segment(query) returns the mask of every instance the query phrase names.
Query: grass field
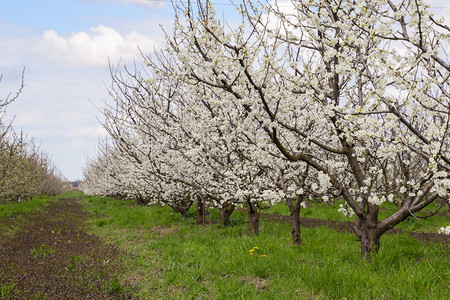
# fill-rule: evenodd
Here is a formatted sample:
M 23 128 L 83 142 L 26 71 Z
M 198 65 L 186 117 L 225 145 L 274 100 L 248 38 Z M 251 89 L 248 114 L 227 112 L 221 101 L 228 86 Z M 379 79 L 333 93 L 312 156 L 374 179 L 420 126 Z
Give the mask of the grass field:
M 230 227 L 219 229 L 216 222 L 219 218 L 216 211 L 208 210 L 206 217 L 209 225 L 195 225 L 194 208 L 185 219 L 167 207 L 150 206 L 144 207 L 135 205 L 131 200 L 121 201 L 111 198 L 85 196 L 78 192 L 71 192 L 58 197 L 38 197 L 30 201 L 18 203 L 8 203 L 0 205 L 0 227 L 15 233 L 26 213 L 40 209 L 58 198 L 79 198 L 87 214 L 90 231 L 123 250 L 121 257 L 125 270 L 115 285 L 116 289 L 128 291 L 141 299 L 448 299 L 450 292 L 448 285 L 450 277 L 448 244 L 423 243 L 410 237 L 407 231 L 426 232 L 436 232 L 438 228 L 448 224 L 444 216 L 440 215 L 418 221 L 412 218 L 397 226 L 406 232 L 399 234 L 385 234 L 381 240 L 381 249 L 378 255 L 369 263 L 360 259 L 358 242 L 355 235 L 334 230 L 324 226 L 318 227 L 302 228 L 303 245 L 292 246 L 290 225 L 260 220 L 261 235 L 249 237 L 247 233 L 246 215 L 238 211 L 232 214 Z M 337 212 L 338 203 L 332 206 L 313 204 L 301 212 L 302 217 L 345 221 L 351 220 Z M 265 211 L 272 214 L 288 214 L 288 209 L 280 204 Z M 384 206 L 381 214 L 389 214 L 394 207 Z
M 151 206 L 145 207 L 136 206 L 133 201 L 120 201 L 110 198 L 83 196 L 82 203 L 88 213 L 92 232 L 126 251 L 122 258 L 127 271 L 120 278 L 123 285 L 131 286 L 137 296 L 142 299 L 343 299 L 448 299 L 450 295 L 448 284 L 450 278 L 448 245 L 420 242 L 410 237 L 408 233 L 382 236 L 381 250 L 371 263 L 361 260 L 359 252 L 360 245 L 353 234 L 338 232 L 326 227 L 302 228 L 303 245 L 292 246 L 289 224 L 261 221 L 261 235 L 248 237 L 245 214 L 233 212 L 231 226 L 220 230 L 217 224 L 195 225 L 193 210 L 185 220 L 166 207 Z M 439 216 L 417 222 L 413 218 L 401 225 L 401 229 L 436 232 L 438 227 L 447 225 L 445 218 Z M 337 213 L 337 208 L 314 204 L 318 207 L 304 209 L 301 216 L 339 220 L 349 220 Z M 272 207 L 268 212 L 284 214 L 288 211 L 282 206 Z M 208 220 L 218 220 L 217 213 L 209 211 Z
M 70 191 L 58 196 L 37 196 L 31 200 L 26 201 L 22 202 L 8 202 L 0 204 L 0 219 L 12 216 L 12 215 L 21 216 L 26 213 L 34 211 L 38 211 L 42 208 L 48 205 L 48 202 L 57 201 L 57 199 L 63 198 L 67 199 L 72 198 L 80 198 L 82 194 L 78 191 Z

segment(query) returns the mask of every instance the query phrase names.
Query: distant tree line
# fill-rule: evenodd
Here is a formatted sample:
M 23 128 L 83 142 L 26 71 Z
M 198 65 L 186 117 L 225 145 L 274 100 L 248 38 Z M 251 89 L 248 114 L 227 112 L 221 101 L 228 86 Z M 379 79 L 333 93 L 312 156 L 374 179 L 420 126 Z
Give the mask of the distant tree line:
M 81 180 L 77 180 L 73 181 L 70 181 L 70 185 L 71 184 L 73 188 L 78 188 L 81 182 Z
M 50 160 L 47 154 L 42 152 L 32 139 L 22 132 L 15 132 L 12 127 L 12 121 L 6 117 L 6 109 L 9 104 L 17 99 L 23 88 L 23 80 L 22 84 L 15 95 L 10 94 L 4 99 L 0 98 L 0 203 L 11 201 L 25 201 L 37 195 L 57 195 L 69 189 L 70 185 L 67 181 Z

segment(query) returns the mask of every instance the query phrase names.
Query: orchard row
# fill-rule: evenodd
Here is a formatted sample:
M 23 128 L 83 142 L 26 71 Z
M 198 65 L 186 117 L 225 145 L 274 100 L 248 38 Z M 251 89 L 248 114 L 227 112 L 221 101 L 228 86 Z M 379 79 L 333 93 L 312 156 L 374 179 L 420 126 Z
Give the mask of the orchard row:
M 6 109 L 9 104 L 17 99 L 23 88 L 23 83 L 16 95 L 10 95 L 4 99 L 0 99 L 0 203 L 11 201 L 25 201 L 37 195 L 58 195 L 71 188 L 70 184 L 63 177 L 52 163 L 47 154 L 43 153 L 31 138 L 27 137 L 23 132 L 15 132 L 12 128 L 12 121 L 7 119 L 6 114 Z
M 390 1 L 367 0 L 362 1 L 305 0 L 273 3 L 264 6 L 248 1 L 236 7 L 240 22 L 221 22 L 212 4 L 174 2 L 175 22 L 161 49 L 144 57 L 147 65 L 141 69 L 111 70 L 113 82 L 110 91 L 113 101 L 104 105 L 105 127 L 110 137 L 99 146 L 99 156 L 91 160 L 85 170 L 84 191 L 89 194 L 135 198 L 143 204 L 159 201 L 184 214 L 193 201 L 197 203 L 200 217 L 204 206 L 219 208 L 224 226 L 235 206 L 246 206 L 250 233 L 258 233 L 259 208 L 282 201 L 291 208 L 293 244 L 301 243 L 299 216 L 300 208 L 309 199 L 328 201 L 339 198 L 346 202 L 340 209 L 345 215 L 357 214 L 354 230 L 361 242 L 361 256 L 379 251 L 381 234 L 436 201 L 448 201 L 450 160 L 449 151 L 449 87 L 450 69 L 447 51 L 450 47 L 450 28 L 444 21 L 436 19 L 423 1 L 398 0 Z M 379 220 L 379 205 L 390 201 L 398 209 L 387 218 Z

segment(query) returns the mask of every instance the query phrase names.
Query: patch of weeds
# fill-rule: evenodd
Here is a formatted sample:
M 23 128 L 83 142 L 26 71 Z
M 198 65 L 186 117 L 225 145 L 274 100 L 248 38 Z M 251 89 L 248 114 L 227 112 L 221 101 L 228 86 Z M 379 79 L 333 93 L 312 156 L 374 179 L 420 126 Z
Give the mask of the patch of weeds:
M 259 249 L 261 248 L 255 246 L 254 248 L 253 246 L 253 248 L 249 250 L 249 255 L 256 257 L 264 257 L 268 256 L 264 253 L 263 249 Z
M 8 297 L 15 287 L 16 283 L 14 282 L 4 283 L 6 282 L 0 281 L 0 293 L 1 299 L 5 299 L 8 298 Z
M 34 248 L 33 248 L 30 253 L 30 255 L 32 258 L 36 258 L 37 256 L 37 250 Z
M 65 270 L 70 271 L 74 270 L 73 269 L 73 264 L 74 263 L 70 262 L 65 269 Z
M 76 263 L 81 261 L 83 258 L 83 256 L 79 255 L 72 255 L 71 258 L 72 262 Z
M 43 257 L 45 257 L 47 253 L 47 251 L 45 245 L 46 244 L 41 244 L 40 248 L 39 249 L 40 255 Z
M 101 220 L 96 221 L 96 226 L 99 227 L 104 227 L 104 226 L 109 224 L 111 222 L 107 222 L 109 221 L 105 219 L 99 219 Z
M 112 278 L 111 280 L 110 278 L 106 284 L 105 291 L 106 292 L 110 294 L 118 294 L 122 292 L 123 292 L 123 288 L 120 282 L 117 278 Z
M 31 251 L 30 255 L 32 258 L 36 258 L 39 257 L 44 258 L 46 255 L 51 254 L 52 254 L 57 250 L 53 249 L 47 249 L 45 245 L 46 244 L 40 244 L 42 245 L 38 248 L 40 249 L 33 248 Z
M 83 256 L 79 255 L 72 255 L 71 258 L 70 262 L 68 264 L 65 268 L 66 271 L 72 271 L 76 265 L 76 264 L 81 262 L 83 260 Z
M 40 292 L 37 292 L 34 296 L 33 300 L 34 298 L 34 300 L 41 299 L 46 300 L 48 299 L 43 293 L 42 296 Z

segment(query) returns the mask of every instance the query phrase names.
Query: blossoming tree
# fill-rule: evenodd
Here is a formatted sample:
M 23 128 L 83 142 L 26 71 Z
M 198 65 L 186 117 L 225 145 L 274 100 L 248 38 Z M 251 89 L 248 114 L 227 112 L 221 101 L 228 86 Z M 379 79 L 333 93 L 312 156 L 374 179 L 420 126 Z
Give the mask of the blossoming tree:
M 310 1 L 275 3 L 262 10 L 250 3 L 240 7 L 244 23 L 231 30 L 217 20 L 210 3 L 197 10 L 180 4 L 173 34 L 168 37 L 168 44 L 172 46 L 172 52 L 183 64 L 184 76 L 199 85 L 226 92 L 230 96 L 222 98 L 252 116 L 252 120 L 262 129 L 284 157 L 293 162 L 303 161 L 317 171 L 323 184 L 335 187 L 357 217 L 354 229 L 361 242 L 361 256 L 378 251 L 380 237 L 384 232 L 433 202 L 438 196 L 446 197 L 449 185 L 447 169 L 445 163 L 448 150 L 447 134 L 448 116 L 448 61 L 444 50 L 448 43 L 448 34 L 441 33 L 449 28 L 431 18 L 421 1 L 350 1 L 310 0 Z M 379 205 L 386 201 L 393 201 L 395 193 L 403 197 L 401 208 L 386 219 L 378 220 Z M 412 156 L 423 168 L 413 176 L 393 177 L 396 173 L 392 166 L 408 166 L 409 162 L 402 158 Z M 397 182 L 396 191 L 381 189 L 381 179 Z M 413 45 L 394 44 L 392 36 Z

